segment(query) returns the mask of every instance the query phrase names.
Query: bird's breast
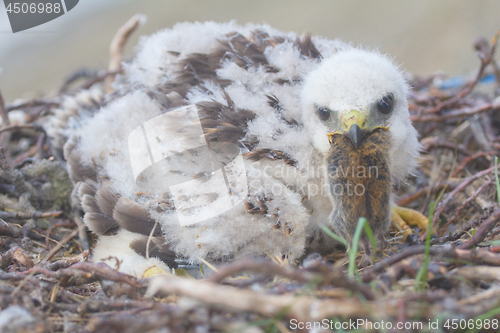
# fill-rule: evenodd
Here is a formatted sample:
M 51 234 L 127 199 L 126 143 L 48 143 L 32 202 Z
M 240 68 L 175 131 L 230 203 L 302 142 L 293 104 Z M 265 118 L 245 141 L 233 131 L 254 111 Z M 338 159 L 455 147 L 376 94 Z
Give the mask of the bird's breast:
M 388 129 L 384 128 L 377 128 L 366 135 L 356 149 L 349 138 L 340 134 L 336 134 L 331 137 L 331 147 L 326 161 L 331 195 L 333 199 L 334 207 L 331 217 L 334 223 L 348 239 L 353 235 L 360 217 L 364 217 L 368 219 L 370 225 L 375 233 L 384 231 L 389 220 L 390 212 L 389 206 L 391 189 L 391 178 L 389 154 L 390 136 Z

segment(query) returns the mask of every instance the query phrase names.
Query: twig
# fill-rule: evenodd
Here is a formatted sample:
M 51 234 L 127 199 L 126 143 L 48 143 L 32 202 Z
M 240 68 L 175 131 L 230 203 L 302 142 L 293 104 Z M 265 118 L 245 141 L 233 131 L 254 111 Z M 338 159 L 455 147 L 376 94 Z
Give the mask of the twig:
M 301 321 L 317 321 L 330 317 L 357 318 L 370 316 L 393 315 L 399 310 L 393 299 L 386 302 L 380 301 L 374 303 L 367 301 L 362 302 L 355 299 L 331 299 L 321 300 L 308 296 L 298 296 L 290 294 L 282 295 L 267 295 L 246 290 L 242 290 L 232 287 L 219 285 L 206 281 L 200 281 L 184 279 L 171 279 L 158 277 L 151 280 L 146 295 L 151 296 L 158 294 L 174 294 L 178 296 L 185 296 L 215 307 L 233 312 L 253 312 L 271 318 L 284 314 L 290 318 L 295 318 Z M 436 311 L 431 306 L 425 310 Z
M 469 279 L 478 279 L 484 281 L 500 281 L 500 267 L 480 266 L 467 266 L 465 267 L 460 267 L 455 269 L 450 273 L 453 275 L 457 275 L 464 278 Z
M 9 126 L 10 125 L 10 121 L 5 107 L 5 103 L 1 91 L 0 92 L 0 115 L 2 119 L 2 124 L 1 129 L 2 129 Z M 0 147 L 8 148 L 7 147 L 10 140 L 10 134 L 9 133 L 0 135 Z
M 446 236 L 432 239 L 431 241 L 431 245 L 443 243 L 448 242 L 453 242 L 459 239 L 464 235 L 471 229 L 476 227 L 486 219 L 487 218 L 478 218 L 470 222 L 460 230 L 457 231 L 451 235 Z
M 248 271 L 263 274 L 267 276 L 273 276 L 277 275 L 289 278 L 301 282 L 308 282 L 314 279 L 314 275 L 310 272 L 297 270 L 290 267 L 286 267 L 278 266 L 276 263 L 268 261 L 263 261 L 259 262 L 250 260 L 240 260 L 226 265 L 219 268 L 217 272 L 204 280 L 216 283 L 221 283 L 224 279 L 243 272 Z
M 47 269 L 54 271 L 64 268 L 66 268 L 78 262 L 83 261 L 87 261 L 90 254 L 89 250 L 84 250 L 83 252 L 78 255 L 71 257 L 65 258 L 51 263 L 51 264 L 47 265 Z
M 43 132 L 44 132 L 43 128 L 40 126 L 36 124 L 24 124 L 20 125 L 11 125 L 0 128 L 0 133 L 7 131 L 18 131 L 24 129 L 32 129 L 36 131 Z
M 74 215 L 73 213 L 74 220 L 78 227 L 79 233 L 79 239 L 82 246 L 84 250 L 88 250 L 89 248 L 89 244 L 87 236 L 87 228 L 81 217 L 79 212 L 75 210 Z
M 492 213 L 488 219 L 481 223 L 479 227 L 476 230 L 473 236 L 468 239 L 467 241 L 459 245 L 459 249 L 468 249 L 474 246 L 483 240 L 484 238 L 493 228 L 500 219 L 500 209 L 497 209 Z
M 121 69 L 117 71 L 104 71 L 99 73 L 94 77 L 88 80 L 84 83 L 82 84 L 81 89 L 88 89 L 94 85 L 95 84 L 104 80 L 108 77 L 113 77 L 117 74 L 121 72 Z
M 63 268 L 53 271 L 45 267 L 37 266 L 23 273 L 29 273 L 26 277 L 18 286 L 15 291 L 19 289 L 24 285 L 22 282 L 26 281 L 34 275 L 38 273 L 50 278 L 55 278 L 61 281 L 64 287 L 69 280 L 69 279 L 73 278 L 73 285 L 80 285 L 90 283 L 96 281 L 108 280 L 111 281 L 124 283 L 136 288 L 141 288 L 142 284 L 134 277 L 119 272 L 102 263 L 91 263 L 83 261 L 80 261 L 72 265 L 67 268 Z
M 42 259 L 41 264 L 43 264 L 47 262 L 49 260 L 72 238 L 77 234 L 78 230 L 74 230 L 70 233 L 64 238 L 59 242 L 56 245 L 46 256 Z
M 456 255 L 449 255 L 448 258 L 472 263 L 477 264 L 485 264 L 499 266 L 500 264 L 500 254 L 494 253 L 483 249 L 477 250 L 467 250 L 457 249 L 452 253 Z
M 35 157 L 38 161 L 39 160 L 43 159 L 44 153 L 44 144 L 47 137 L 45 132 L 41 132 L 37 140 L 36 147 L 35 145 L 36 151 Z
M 464 201 L 453 213 L 453 215 L 441 229 L 438 233 L 438 236 L 441 237 L 447 229 L 451 223 L 452 224 L 455 221 L 460 213 L 465 207 L 468 204 L 472 201 L 476 199 L 478 195 L 488 187 L 493 181 L 492 178 L 484 183 L 477 189 L 475 193 Z
M 32 148 L 23 153 L 18 155 L 12 162 L 14 169 L 18 170 L 22 168 L 24 165 L 33 163 L 36 161 L 34 157 L 37 153 L 37 147 L 30 147 Z
M 51 100 L 45 100 L 33 99 L 31 100 L 22 102 L 14 104 L 9 104 L 5 107 L 7 112 L 14 110 L 20 110 L 35 107 L 39 107 L 41 106 L 49 108 L 55 107 L 59 107 L 60 105 L 59 101 L 57 99 Z
M 59 95 L 63 93 L 68 89 L 71 84 L 78 80 L 82 78 L 93 78 L 98 75 L 98 73 L 95 69 L 83 68 L 75 71 L 68 75 L 57 89 L 56 88 L 57 95 Z
M 32 277 L 33 277 L 36 272 L 37 269 L 39 268 L 54 256 L 67 242 L 77 234 L 78 230 L 76 229 L 70 233 L 50 251 L 33 269 L 29 271 L 29 273 L 14 290 L 11 295 L 12 296 L 16 295 L 28 281 Z
M 53 230 L 60 227 L 65 227 L 70 228 L 76 226 L 74 225 L 76 224 L 71 221 L 67 220 L 63 220 L 53 224 L 49 227 L 45 233 L 45 244 L 48 248 L 50 246 L 49 243 L 50 236 Z
M 500 34 L 500 30 L 497 31 L 492 40 L 491 47 L 488 51 L 484 53 L 478 52 L 478 55 L 481 61 L 481 65 L 477 74 L 474 80 L 463 89 L 460 91 L 453 97 L 446 101 L 440 103 L 433 108 L 425 111 L 425 113 L 436 113 L 440 111 L 444 108 L 450 107 L 467 95 L 469 94 L 481 79 L 483 76 L 485 68 L 488 66 L 493 58 L 497 44 L 498 39 Z
M 128 39 L 133 32 L 143 23 L 145 19 L 144 15 L 137 14 L 128 20 L 125 24 L 120 27 L 113 38 L 111 42 L 109 51 L 110 53 L 110 60 L 108 68 L 108 72 L 116 72 L 121 70 L 121 64 L 123 56 L 124 47 Z M 105 92 L 108 93 L 112 92 L 111 84 L 114 79 L 115 75 L 111 75 L 106 77 L 105 82 Z
M 385 269 L 389 267 L 402 260 L 415 255 L 423 254 L 425 251 L 425 245 L 415 245 L 417 246 L 412 246 L 401 252 L 385 259 L 379 262 L 372 266 L 365 268 L 362 275 L 362 281 L 366 283 L 370 282 L 373 279 L 381 272 Z M 432 247 L 431 246 L 430 251 L 431 256 L 434 253 L 436 248 Z
M 0 235 L 3 235 L 15 238 L 17 238 L 22 236 L 22 230 L 18 226 L 12 225 L 6 222 L 2 219 L 0 219 Z
M 420 198 L 422 195 L 426 194 L 431 191 L 439 191 L 446 187 L 451 190 L 455 188 L 455 182 L 451 181 L 449 182 L 445 181 L 437 184 L 433 184 L 420 189 L 413 193 L 405 196 L 400 199 L 397 203 L 398 206 L 406 206 Z
M 493 152 L 479 152 L 470 156 L 466 156 L 462 161 L 458 167 L 453 171 L 452 176 L 452 177 L 456 177 L 460 171 L 464 169 L 466 165 L 472 161 L 477 159 L 481 157 L 488 156 L 492 156 L 490 155 L 495 153 Z
M 436 211 L 433 216 L 433 221 L 432 225 L 434 226 L 439 216 L 443 213 L 447 206 L 452 200 L 456 195 L 459 192 L 463 190 L 471 183 L 475 180 L 488 174 L 494 171 L 494 166 L 477 173 L 474 175 L 465 179 L 464 181 L 451 192 L 450 192 L 445 200 L 441 202 L 440 206 Z
M 326 265 L 317 266 L 316 269 L 319 271 L 314 273 L 310 271 L 295 269 L 291 267 L 285 267 L 279 266 L 272 262 L 266 261 L 260 262 L 249 260 L 241 260 L 225 266 L 205 280 L 212 282 L 220 282 L 227 277 L 246 271 L 256 272 L 268 276 L 273 276 L 277 275 L 289 278 L 299 282 L 307 283 L 315 281 L 320 284 L 325 284 L 345 288 L 349 290 L 363 294 L 365 298 L 370 300 L 374 299 L 374 295 L 367 286 L 361 286 L 351 279 L 340 270 Z
M 78 310 L 79 313 L 84 313 L 103 312 L 125 310 L 137 308 L 150 309 L 154 307 L 155 303 L 133 300 L 88 300 L 79 305 Z
M 2 119 L 3 123 L 2 122 L 3 126 L 7 126 L 10 125 L 10 121 L 8 117 L 7 111 L 5 107 L 5 103 L 1 91 L 0 92 L 0 115 Z
M 88 272 L 95 275 L 100 280 L 108 280 L 118 282 L 122 282 L 134 287 L 139 288 L 143 286 L 135 277 L 119 272 L 113 269 L 107 265 L 103 263 L 96 263 L 84 262 L 82 261 L 70 266 L 70 268 L 83 271 Z
M 0 211 L 0 219 L 19 219 L 46 218 L 50 218 L 57 217 L 63 213 L 62 211 L 46 212 L 35 211 L 31 213 L 17 212 L 10 212 Z
M 493 312 L 490 318 L 498 316 L 498 308 L 496 305 L 500 296 L 500 288 L 497 286 L 493 286 L 487 290 L 480 292 L 479 293 L 456 302 L 456 306 L 461 309 L 471 318 Z M 492 305 L 494 306 L 492 309 Z
M 430 247 L 430 255 L 442 258 L 464 261 L 474 263 L 480 263 L 494 265 L 500 265 L 500 254 L 499 254 L 484 250 L 465 250 L 468 248 L 460 246 L 456 248 L 450 245 L 438 247 L 436 246 Z M 425 254 L 425 245 L 416 245 L 408 248 L 402 252 L 394 255 L 383 260 L 374 265 L 367 268 L 363 271 L 362 278 L 363 282 L 367 283 L 376 278 L 377 275 L 386 269 L 407 258 L 417 255 Z
M 0 279 L 5 279 L 14 278 L 19 281 L 22 276 L 22 281 L 16 288 L 12 294 L 14 295 L 36 274 L 43 274 L 45 277 L 58 279 L 61 282 L 66 283 L 73 277 L 73 285 L 80 285 L 98 281 L 106 280 L 124 283 L 136 288 L 141 288 L 142 284 L 137 279 L 132 276 L 118 272 L 107 265 L 103 263 L 92 263 L 84 261 L 88 255 L 88 251 L 84 251 L 82 254 L 65 260 L 61 260 L 47 266 L 40 265 L 43 261 L 36 266 L 20 274 L 13 274 L 4 277 L 0 276 Z M 67 267 L 66 265 L 72 262 L 76 262 Z
M 448 112 L 441 115 L 426 115 L 410 116 L 410 120 L 413 122 L 436 122 L 440 123 L 452 118 L 463 117 L 468 117 L 472 115 L 477 114 L 499 108 L 497 107 L 499 106 L 492 103 L 486 103 L 481 105 L 470 108 L 464 108 L 453 111 Z
M 456 151 L 465 155 L 471 155 L 474 153 L 467 149 L 465 145 L 456 143 L 452 141 L 446 140 L 441 140 L 435 139 L 433 140 L 428 140 L 422 141 L 422 145 L 424 146 L 425 150 L 429 152 L 431 150 L 437 148 L 442 148 L 449 149 L 455 151 Z

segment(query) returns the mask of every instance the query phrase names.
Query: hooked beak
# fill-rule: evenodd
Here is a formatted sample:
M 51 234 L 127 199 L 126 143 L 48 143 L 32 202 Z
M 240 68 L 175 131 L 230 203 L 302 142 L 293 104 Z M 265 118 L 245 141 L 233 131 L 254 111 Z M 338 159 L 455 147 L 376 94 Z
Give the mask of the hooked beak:
M 360 128 L 357 124 L 353 124 L 345 134 L 345 136 L 349 138 L 353 144 L 356 149 L 358 148 L 360 143 L 367 132 L 367 130 L 365 129 Z
M 364 115 L 359 111 L 355 110 L 348 111 L 348 113 L 341 117 L 341 129 L 340 133 L 336 132 L 328 134 L 329 140 L 332 144 L 332 136 L 335 134 L 342 134 L 349 138 L 356 150 L 358 148 L 363 138 L 368 132 L 366 125 L 366 119 Z

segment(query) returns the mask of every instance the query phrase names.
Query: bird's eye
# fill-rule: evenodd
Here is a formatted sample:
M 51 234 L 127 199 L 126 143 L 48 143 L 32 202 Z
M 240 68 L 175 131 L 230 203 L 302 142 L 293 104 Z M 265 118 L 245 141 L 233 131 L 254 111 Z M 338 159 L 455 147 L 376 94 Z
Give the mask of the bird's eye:
M 325 107 L 320 107 L 316 110 L 318 110 L 318 114 L 319 118 L 323 121 L 327 121 L 329 119 L 331 112 L 332 111 Z
M 392 94 L 389 94 L 385 96 L 378 102 L 377 107 L 378 111 L 383 114 L 386 115 L 390 113 L 393 109 L 394 103 L 394 98 Z

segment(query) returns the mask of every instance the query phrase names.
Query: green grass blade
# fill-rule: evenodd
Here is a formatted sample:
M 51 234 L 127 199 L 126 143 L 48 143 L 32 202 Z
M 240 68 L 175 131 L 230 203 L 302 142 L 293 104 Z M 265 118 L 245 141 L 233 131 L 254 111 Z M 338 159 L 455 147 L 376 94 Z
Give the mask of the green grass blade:
M 199 263 L 199 269 L 201 274 L 203 278 L 205 277 L 203 268 L 202 263 Z
M 435 207 L 435 201 L 431 201 L 429 209 L 428 222 L 428 226 L 426 235 L 425 248 L 424 262 L 416 277 L 414 287 L 415 290 L 419 290 L 423 291 L 425 289 L 427 274 L 427 272 L 429 261 L 430 243 L 432 231 L 432 223 Z
M 337 241 L 341 243 L 346 247 L 347 251 L 349 251 L 350 247 L 349 243 L 346 240 L 332 232 L 329 228 L 323 225 L 321 225 L 320 228 L 329 236 Z
M 377 244 L 376 239 L 370 226 L 368 223 L 365 223 L 364 226 L 364 230 L 366 233 L 372 245 L 373 249 L 373 262 L 375 262 L 375 258 L 377 249 Z
M 367 233 L 367 235 L 371 242 L 373 247 L 373 259 L 375 259 L 375 253 L 377 248 L 376 243 L 376 239 L 374 235 L 372 230 L 367 222 L 366 218 L 361 217 L 358 221 L 358 224 L 353 237 L 352 246 L 346 240 L 339 236 L 333 233 L 330 229 L 323 225 L 320 226 L 323 231 L 328 235 L 341 243 L 346 246 L 349 258 L 348 275 L 353 278 L 357 276 L 357 272 L 355 260 L 358 249 L 359 240 L 362 234 L 363 230 Z
M 414 287 L 415 291 L 421 290 L 420 289 L 420 287 L 422 282 L 422 278 L 424 271 L 424 267 L 422 266 L 419 270 L 415 278 Z
M 349 256 L 348 275 L 353 278 L 354 278 L 356 273 L 357 273 L 355 260 L 358 248 L 359 240 L 364 229 L 364 226 L 366 222 L 366 218 L 361 217 L 358 221 L 358 224 L 353 237 L 352 246 L 349 252 Z

